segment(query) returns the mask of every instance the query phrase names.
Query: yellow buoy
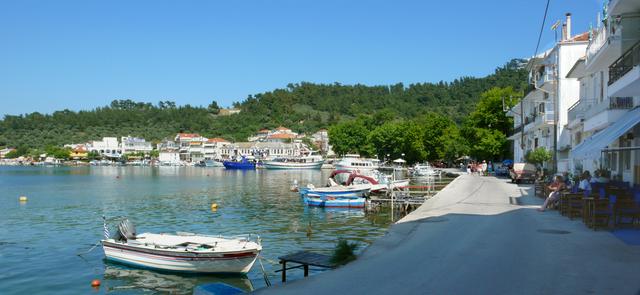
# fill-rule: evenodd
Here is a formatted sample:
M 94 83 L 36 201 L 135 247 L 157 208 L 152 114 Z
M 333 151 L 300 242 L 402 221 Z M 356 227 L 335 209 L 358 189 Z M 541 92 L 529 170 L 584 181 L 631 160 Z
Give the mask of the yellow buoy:
M 20 196 L 19 199 L 20 202 L 26 202 L 28 200 L 26 196 Z
M 218 206 L 217 203 L 212 203 L 211 206 L 211 210 L 215 210 L 213 211 L 217 210 Z

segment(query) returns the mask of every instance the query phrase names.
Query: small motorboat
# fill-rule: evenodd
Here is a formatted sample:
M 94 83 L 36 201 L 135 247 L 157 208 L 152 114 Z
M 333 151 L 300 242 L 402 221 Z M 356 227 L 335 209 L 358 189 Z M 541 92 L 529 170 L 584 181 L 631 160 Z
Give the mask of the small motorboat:
M 299 188 L 300 195 L 313 194 L 329 195 L 340 196 L 340 195 L 347 196 L 366 196 L 370 192 L 371 188 L 371 184 L 359 184 L 347 186 L 338 185 L 326 187 L 322 187 L 316 188 L 312 185 L 309 185 L 305 188 Z
M 106 258 L 113 261 L 135 266 L 167 271 L 201 273 L 240 274 L 245 274 L 249 272 L 256 260 L 262 248 L 259 237 L 252 235 L 232 237 L 201 235 L 192 233 L 160 234 L 147 233 L 137 234 L 134 225 L 126 218 L 119 224 L 116 236 L 112 238 L 108 236 L 108 231 L 105 223 L 105 239 L 101 241 Z
M 365 198 L 363 197 L 354 196 L 326 195 L 309 193 L 304 196 L 304 203 L 310 206 L 324 207 L 341 208 L 364 208 L 365 204 Z

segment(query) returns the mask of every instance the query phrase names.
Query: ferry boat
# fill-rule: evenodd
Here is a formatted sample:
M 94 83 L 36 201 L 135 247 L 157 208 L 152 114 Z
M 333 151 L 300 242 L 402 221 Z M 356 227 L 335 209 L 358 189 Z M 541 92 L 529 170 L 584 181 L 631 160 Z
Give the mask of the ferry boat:
M 299 157 L 281 158 L 276 158 L 272 160 L 264 162 L 263 166 L 267 169 L 320 169 L 324 163 L 324 159 L 319 155 L 309 154 L 311 155 Z
M 115 238 L 109 237 L 105 226 L 105 239 L 101 241 L 106 258 L 113 261 L 133 266 L 169 271 L 198 273 L 245 274 L 249 272 L 256 260 L 262 248 L 258 237 L 252 240 L 253 236 L 231 237 L 200 235 L 191 233 L 159 234 L 148 233 L 136 234 L 135 228 L 129 220 L 125 218 L 118 226 L 118 232 Z

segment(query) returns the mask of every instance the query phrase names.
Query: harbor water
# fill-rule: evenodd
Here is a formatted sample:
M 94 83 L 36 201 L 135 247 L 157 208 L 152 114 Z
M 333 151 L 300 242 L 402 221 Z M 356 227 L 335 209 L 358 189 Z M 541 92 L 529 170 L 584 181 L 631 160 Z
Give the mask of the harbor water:
M 111 233 L 115 233 L 119 216 L 127 216 L 136 226 L 138 232 L 191 232 L 216 235 L 257 234 L 263 239 L 263 263 L 271 283 L 279 283 L 277 256 L 301 250 L 330 254 L 339 238 L 358 242 L 361 250 L 385 232 L 390 223 L 390 213 L 384 210 L 366 214 L 363 210 L 311 208 L 304 206 L 298 194 L 288 191 L 295 179 L 301 184 L 313 183 L 317 186 L 325 183 L 331 171 L 282 171 L 274 170 L 236 171 L 219 168 L 177 167 L 0 167 L 0 294 L 148 294 L 159 293 L 190 294 L 197 285 L 216 282 L 223 282 L 248 291 L 266 285 L 258 262 L 247 276 L 184 275 L 134 268 L 106 261 L 101 247 L 97 247 L 84 255 L 77 255 L 88 250 L 103 237 L 102 215 L 109 219 Z M 291 270 L 286 274 L 290 280 L 302 278 L 302 271 Z M 91 288 L 90 282 L 99 278 L 103 284 L 97 289 Z M 211 203 L 218 203 L 218 209 L 212 212 Z M 20 201 L 19 196 L 26 196 L 28 201 Z

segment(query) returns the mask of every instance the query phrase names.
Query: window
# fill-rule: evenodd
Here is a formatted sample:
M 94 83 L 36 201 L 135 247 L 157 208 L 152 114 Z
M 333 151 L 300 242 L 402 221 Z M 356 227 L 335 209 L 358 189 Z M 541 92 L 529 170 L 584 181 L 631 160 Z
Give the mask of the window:
M 600 86 L 599 99 L 601 103 L 604 99 L 604 75 L 602 71 L 601 71 L 599 75 L 599 88 Z
M 538 138 L 535 138 L 534 141 L 534 149 L 538 147 Z

